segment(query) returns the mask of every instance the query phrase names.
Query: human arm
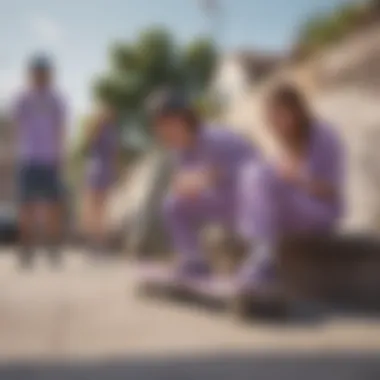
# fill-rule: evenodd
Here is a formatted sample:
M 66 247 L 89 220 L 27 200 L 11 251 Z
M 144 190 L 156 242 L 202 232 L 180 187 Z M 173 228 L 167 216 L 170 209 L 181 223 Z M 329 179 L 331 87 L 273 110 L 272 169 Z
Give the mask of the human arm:
M 328 134 L 316 148 L 313 154 L 312 163 L 304 164 L 305 159 L 297 159 L 286 157 L 278 164 L 278 170 L 280 175 L 286 180 L 304 189 L 311 195 L 326 201 L 332 201 L 338 198 L 341 194 L 341 190 L 343 185 L 345 170 L 345 152 L 338 138 L 333 135 Z
M 56 123 L 57 132 L 56 136 L 57 140 L 56 145 L 58 152 L 58 164 L 61 170 L 63 171 L 65 167 L 67 137 L 68 119 L 68 110 L 66 102 L 62 97 L 57 96 L 54 100 L 55 101 Z
M 223 130 L 219 137 L 215 142 L 212 166 L 209 169 L 208 176 L 209 174 L 210 183 L 212 183 L 216 186 L 221 185 L 234 179 L 241 168 L 247 164 L 257 160 L 259 157 L 258 151 L 249 140 L 249 139 L 234 132 L 227 130 Z

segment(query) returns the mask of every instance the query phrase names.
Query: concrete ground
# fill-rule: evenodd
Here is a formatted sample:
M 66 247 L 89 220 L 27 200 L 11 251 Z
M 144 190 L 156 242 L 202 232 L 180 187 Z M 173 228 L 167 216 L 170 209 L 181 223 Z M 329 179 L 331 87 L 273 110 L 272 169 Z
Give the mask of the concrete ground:
M 187 357 L 234 354 L 245 355 L 269 353 L 277 354 L 348 354 L 352 352 L 380 353 L 380 319 L 367 317 L 334 315 L 328 318 L 301 323 L 277 325 L 254 322 L 243 325 L 229 316 L 193 307 L 188 307 L 167 302 L 139 299 L 134 292 L 136 277 L 132 264 L 119 260 L 96 266 L 87 261 L 79 252 L 68 252 L 66 267 L 60 271 L 51 270 L 41 258 L 35 271 L 28 273 L 19 272 L 11 250 L 4 250 L 0 255 L 0 364 L 35 362 L 90 361 L 155 357 Z

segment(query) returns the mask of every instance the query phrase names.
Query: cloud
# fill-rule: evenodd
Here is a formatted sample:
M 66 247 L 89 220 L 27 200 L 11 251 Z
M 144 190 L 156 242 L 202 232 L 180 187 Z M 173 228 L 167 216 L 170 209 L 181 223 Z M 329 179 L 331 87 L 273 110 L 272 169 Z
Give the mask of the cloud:
M 29 24 L 32 32 L 37 39 L 39 44 L 41 44 L 45 47 L 55 47 L 61 44 L 64 36 L 63 30 L 61 26 L 57 22 L 47 15 L 41 14 L 33 14 L 29 20 Z

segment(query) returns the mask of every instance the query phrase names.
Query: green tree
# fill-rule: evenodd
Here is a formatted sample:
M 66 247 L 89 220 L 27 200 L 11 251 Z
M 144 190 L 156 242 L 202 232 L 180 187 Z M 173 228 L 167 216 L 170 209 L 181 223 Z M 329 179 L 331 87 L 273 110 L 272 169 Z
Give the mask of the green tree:
M 217 50 L 211 41 L 205 38 L 197 38 L 184 47 L 178 44 L 171 33 L 162 28 L 150 28 L 142 32 L 134 42 L 130 43 L 117 42 L 110 47 L 109 54 L 109 68 L 108 72 L 98 77 L 94 82 L 93 91 L 95 97 L 101 100 L 105 100 L 116 106 L 122 118 L 123 129 L 143 129 L 146 135 L 146 116 L 143 111 L 145 100 L 150 93 L 161 86 L 171 86 L 187 90 L 195 99 L 202 98 L 202 104 L 208 104 L 204 100 L 207 87 L 217 60 Z
M 198 90 L 203 91 L 204 85 L 210 81 L 215 67 L 217 56 L 217 52 L 213 43 L 208 39 L 200 39 L 192 42 L 186 47 L 183 53 L 183 68 L 187 75 L 188 85 L 191 91 L 196 91 Z
M 324 47 L 339 41 L 348 34 L 362 25 L 366 15 L 366 8 L 361 5 L 363 4 L 351 3 L 336 8 L 333 12 L 326 14 L 320 14 L 313 17 L 306 21 L 300 29 L 299 33 L 298 42 L 296 45 L 295 50 L 304 56 L 319 50 Z

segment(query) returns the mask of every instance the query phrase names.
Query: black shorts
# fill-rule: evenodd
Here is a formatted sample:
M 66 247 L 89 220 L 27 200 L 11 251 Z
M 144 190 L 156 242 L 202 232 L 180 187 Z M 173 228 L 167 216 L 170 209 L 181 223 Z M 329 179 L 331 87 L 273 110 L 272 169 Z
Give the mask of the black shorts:
M 59 171 L 56 166 L 52 165 L 32 164 L 29 164 L 20 166 L 19 177 L 19 190 L 20 202 L 25 203 L 39 201 L 54 202 L 60 200 L 62 193 L 62 185 Z

